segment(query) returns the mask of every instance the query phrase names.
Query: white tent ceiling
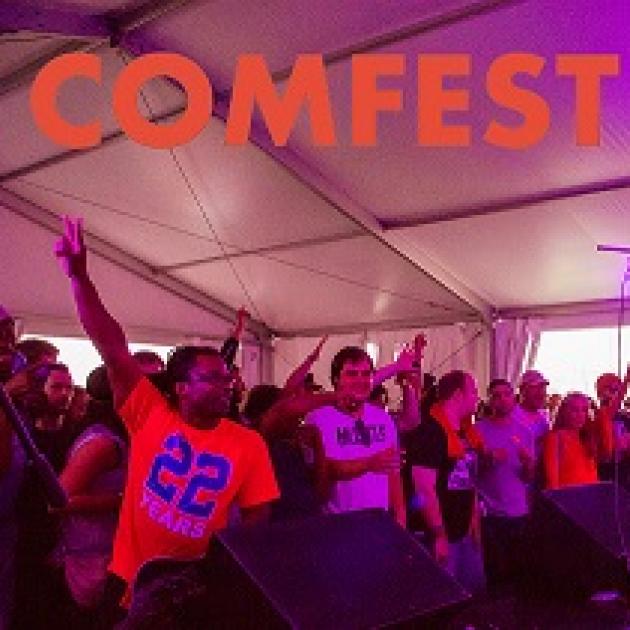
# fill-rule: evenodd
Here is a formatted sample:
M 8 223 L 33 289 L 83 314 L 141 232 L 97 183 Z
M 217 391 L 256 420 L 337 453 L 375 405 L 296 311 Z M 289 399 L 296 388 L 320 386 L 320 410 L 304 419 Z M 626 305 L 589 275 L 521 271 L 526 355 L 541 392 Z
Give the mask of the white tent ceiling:
M 373 328 L 397 328 L 488 318 L 493 310 L 614 299 L 625 262 L 620 256 L 595 253 L 597 242 L 630 243 L 630 120 L 627 115 L 630 87 L 625 61 L 630 57 L 630 4 L 625 0 L 576 0 L 570 4 L 551 0 L 372 2 L 319 0 L 254 2 L 212 1 L 114 2 L 0 2 L 0 222 L 6 245 L 0 251 L 4 273 L 0 281 L 0 301 L 24 316 L 72 318 L 72 306 L 50 252 L 58 214 L 83 215 L 99 258 L 94 268 L 113 311 L 128 325 L 192 334 L 223 334 L 233 309 L 244 303 L 254 315 L 253 332 L 264 337 L 269 330 L 283 336 Z M 178 52 L 193 58 L 207 72 L 217 93 L 228 94 L 238 54 L 261 52 L 280 84 L 299 52 L 325 53 L 339 146 L 325 149 L 313 145 L 307 120 L 303 115 L 285 148 L 274 147 L 258 125 L 245 148 L 224 145 L 225 102 L 219 100 L 215 119 L 195 141 L 172 152 L 147 149 L 123 138 L 111 113 L 110 98 L 114 78 L 131 55 L 160 50 Z M 543 142 L 527 151 L 509 151 L 486 146 L 480 138 L 490 119 L 515 123 L 485 96 L 485 69 L 500 53 L 524 50 L 544 56 L 548 63 L 540 79 L 525 81 L 546 98 L 552 110 L 551 130 Z M 461 52 L 473 54 L 473 77 L 457 84 L 470 86 L 471 109 L 456 120 L 472 125 L 472 147 L 434 150 L 416 145 L 416 56 L 423 52 Z M 70 121 L 83 122 L 100 113 L 107 139 L 99 149 L 69 153 L 49 142 L 35 126 L 28 108 L 29 88 L 37 68 L 54 55 L 67 50 L 90 50 L 104 57 L 103 88 L 76 79 L 64 87 L 59 106 Z M 404 53 L 407 67 L 406 76 L 384 82 L 404 90 L 404 110 L 379 116 L 379 146 L 363 149 L 350 146 L 350 59 L 353 52 Z M 622 76 L 602 82 L 602 146 L 588 149 L 575 146 L 573 81 L 554 77 L 554 54 L 568 52 L 606 52 L 622 54 Z M 186 100 L 174 85 L 155 80 L 145 89 L 144 113 L 166 119 L 180 112 Z M 120 49 L 109 48 L 107 34 L 115 35 Z

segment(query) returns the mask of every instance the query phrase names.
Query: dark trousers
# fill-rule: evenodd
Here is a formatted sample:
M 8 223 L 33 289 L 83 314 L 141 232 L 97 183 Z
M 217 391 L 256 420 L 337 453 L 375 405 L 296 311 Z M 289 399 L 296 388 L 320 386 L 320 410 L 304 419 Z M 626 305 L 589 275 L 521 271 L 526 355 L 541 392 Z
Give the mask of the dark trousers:
M 521 585 L 526 554 L 526 542 L 528 517 L 505 517 L 488 515 L 482 518 L 481 529 L 484 564 L 488 591 L 493 594 L 511 594 Z

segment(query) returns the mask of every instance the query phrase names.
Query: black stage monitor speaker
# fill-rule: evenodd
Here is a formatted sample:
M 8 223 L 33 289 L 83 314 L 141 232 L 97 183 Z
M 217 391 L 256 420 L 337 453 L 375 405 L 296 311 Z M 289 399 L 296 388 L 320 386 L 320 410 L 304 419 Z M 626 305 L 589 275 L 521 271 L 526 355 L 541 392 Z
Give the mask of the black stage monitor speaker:
M 171 615 L 170 628 L 177 627 L 286 628 L 321 629 L 372 628 L 411 625 L 423 627 L 440 623 L 469 599 L 469 595 L 459 584 L 437 565 L 428 552 L 387 514 L 381 511 L 361 511 L 247 528 L 228 529 L 219 534 L 206 560 L 203 580 L 207 591 L 200 599 L 207 610 L 200 610 L 192 616 L 184 599 L 180 599 L 182 615 Z M 150 584 L 158 567 L 147 567 L 137 579 Z M 179 580 L 188 588 L 200 579 L 189 575 Z M 162 605 L 170 590 L 166 587 L 155 599 Z M 161 627 L 152 622 L 132 624 L 126 627 Z M 166 619 L 156 609 L 153 619 Z
M 534 502 L 532 522 L 532 562 L 530 583 L 559 594 L 581 597 L 588 596 L 598 591 L 612 589 L 626 593 L 628 588 L 628 569 L 627 546 L 630 542 L 630 494 L 622 487 L 615 488 L 613 482 L 605 482 L 542 492 Z

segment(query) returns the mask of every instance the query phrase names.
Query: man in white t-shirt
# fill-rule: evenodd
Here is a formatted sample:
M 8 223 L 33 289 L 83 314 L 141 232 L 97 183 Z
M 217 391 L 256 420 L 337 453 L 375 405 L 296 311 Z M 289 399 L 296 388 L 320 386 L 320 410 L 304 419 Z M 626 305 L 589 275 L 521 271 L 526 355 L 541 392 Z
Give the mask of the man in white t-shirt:
M 548 381 L 541 373 L 535 370 L 527 370 L 521 377 L 519 389 L 519 403 L 512 412 L 512 419 L 528 428 L 532 434 L 534 441 L 536 458 L 540 457 L 543 438 L 550 429 L 549 419 L 546 410 L 547 391 Z
M 305 422 L 318 428 L 321 433 L 331 484 L 326 510 L 330 514 L 372 508 L 391 509 L 397 521 L 404 527 L 407 523 L 400 472 L 400 456 L 395 424 L 387 412 L 366 402 L 372 389 L 373 364 L 366 352 L 357 347 L 346 347 L 337 353 L 331 364 L 331 381 L 339 397 L 338 405 L 319 408 L 308 415 Z

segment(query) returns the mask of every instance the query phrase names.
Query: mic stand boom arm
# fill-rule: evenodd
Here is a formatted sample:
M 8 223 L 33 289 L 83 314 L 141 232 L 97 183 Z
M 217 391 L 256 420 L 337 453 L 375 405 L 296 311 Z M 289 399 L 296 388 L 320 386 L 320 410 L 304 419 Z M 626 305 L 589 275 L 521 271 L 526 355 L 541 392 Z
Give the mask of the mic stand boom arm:
M 3 387 L 0 384 L 0 407 L 15 432 L 43 485 L 48 502 L 50 506 L 57 509 L 65 507 L 68 501 L 66 493 L 60 484 L 56 474 L 46 457 L 42 454 L 35 444 L 23 419 Z

